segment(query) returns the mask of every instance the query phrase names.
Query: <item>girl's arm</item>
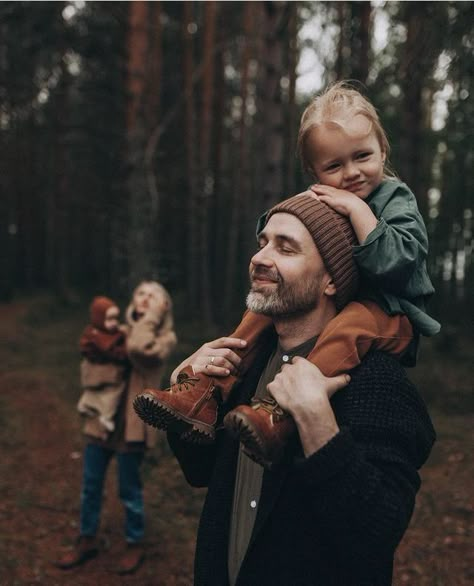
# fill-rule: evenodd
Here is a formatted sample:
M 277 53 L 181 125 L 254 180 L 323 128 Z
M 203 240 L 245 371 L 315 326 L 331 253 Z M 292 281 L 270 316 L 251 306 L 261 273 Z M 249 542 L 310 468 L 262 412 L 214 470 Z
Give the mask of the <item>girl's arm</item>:
M 425 226 L 413 195 L 409 198 L 407 192 L 395 193 L 380 212 L 376 226 L 359 246 L 354 247 L 354 258 L 363 272 L 375 283 L 379 282 L 382 288 L 399 293 L 403 293 L 405 287 L 412 276 L 426 261 L 428 250 L 428 240 Z
M 371 206 L 350 192 L 320 185 L 312 187 L 318 198 L 340 213 L 349 217 L 360 244 L 354 247 L 354 257 L 363 273 L 373 282 L 379 282 L 382 288 L 400 293 L 415 271 L 426 260 L 428 249 L 428 240 L 425 226 L 414 196 L 409 190 L 398 183 L 394 183 L 393 190 L 387 189 L 387 193 L 377 201 L 375 197 L 371 202 Z

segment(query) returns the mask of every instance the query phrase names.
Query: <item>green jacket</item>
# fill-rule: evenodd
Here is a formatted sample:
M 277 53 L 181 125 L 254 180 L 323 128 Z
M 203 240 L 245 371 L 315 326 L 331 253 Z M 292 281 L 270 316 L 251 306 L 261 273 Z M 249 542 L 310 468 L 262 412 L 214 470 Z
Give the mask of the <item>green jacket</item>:
M 428 275 L 426 261 L 428 250 L 428 239 L 423 219 L 418 209 L 415 197 L 406 184 L 394 179 L 389 179 L 383 181 L 365 200 L 378 220 L 377 226 L 368 236 L 363 244 L 354 247 L 354 257 L 361 271 L 361 285 L 358 295 L 358 299 L 369 299 L 374 301 L 389 315 L 404 313 L 409 319 L 416 333 L 428 336 L 436 334 L 440 329 L 440 324 L 426 313 L 426 302 L 434 292 L 434 288 Z
M 407 315 L 414 330 L 414 340 L 403 356 L 402 363 L 406 366 L 415 366 L 419 335 L 431 336 L 439 332 L 440 324 L 426 313 L 426 303 L 434 292 L 434 288 L 428 275 L 426 261 L 428 250 L 428 241 L 426 228 L 415 198 L 408 186 L 396 179 L 385 179 L 365 200 L 378 220 L 377 226 L 368 236 L 363 244 L 354 247 L 354 256 L 361 273 L 360 286 L 357 297 L 360 301 L 364 299 L 375 301 L 388 315 L 402 314 Z M 257 225 L 257 236 L 266 223 L 267 211 L 259 219 Z

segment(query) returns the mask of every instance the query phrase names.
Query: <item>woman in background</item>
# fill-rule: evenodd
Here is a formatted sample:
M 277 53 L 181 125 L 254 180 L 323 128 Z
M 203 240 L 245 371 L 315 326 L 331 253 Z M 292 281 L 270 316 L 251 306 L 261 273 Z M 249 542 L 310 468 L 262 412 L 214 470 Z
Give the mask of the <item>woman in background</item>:
M 146 448 L 153 447 L 156 437 L 156 430 L 144 423 L 136 414 L 133 408 L 134 398 L 147 387 L 160 386 L 164 362 L 170 355 L 177 343 L 173 322 L 171 298 L 162 285 L 152 281 L 143 281 L 134 291 L 131 302 L 126 312 L 126 348 L 130 366 L 127 384 L 114 419 L 114 429 L 104 437 L 104 428 L 98 417 L 87 418 L 83 430 L 87 441 L 84 452 L 84 463 L 81 496 L 80 533 L 72 550 L 66 552 L 54 564 L 60 568 L 67 569 L 77 566 L 96 556 L 100 550 L 100 541 L 98 537 L 103 489 L 107 468 L 113 456 L 117 458 L 119 495 L 125 510 L 125 530 L 126 548 L 118 563 L 117 572 L 123 574 L 134 572 L 144 560 L 144 510 L 141 466 Z

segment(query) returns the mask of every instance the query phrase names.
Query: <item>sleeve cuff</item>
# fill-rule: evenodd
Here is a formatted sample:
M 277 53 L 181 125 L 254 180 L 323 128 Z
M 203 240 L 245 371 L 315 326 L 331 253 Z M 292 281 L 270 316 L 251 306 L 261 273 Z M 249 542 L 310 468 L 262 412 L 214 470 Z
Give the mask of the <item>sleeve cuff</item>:
M 318 451 L 306 458 L 302 458 L 297 461 L 296 466 L 305 482 L 311 485 L 317 485 L 322 484 L 332 477 L 347 469 L 354 457 L 355 447 L 355 442 L 349 429 L 343 427 L 333 438 Z
M 388 226 L 386 222 L 383 217 L 379 218 L 376 226 L 368 235 L 364 242 L 361 244 L 353 247 L 354 255 L 357 255 L 357 253 L 362 252 L 385 233 Z

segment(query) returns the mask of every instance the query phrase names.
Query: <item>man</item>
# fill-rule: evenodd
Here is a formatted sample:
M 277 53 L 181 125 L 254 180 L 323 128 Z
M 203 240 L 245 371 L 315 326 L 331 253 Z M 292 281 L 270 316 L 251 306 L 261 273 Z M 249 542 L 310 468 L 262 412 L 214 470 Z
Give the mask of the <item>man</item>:
M 256 397 L 263 397 L 267 390 L 296 423 L 299 439 L 288 446 L 278 464 L 267 471 L 248 458 L 225 428 L 217 433 L 215 444 L 199 446 L 185 442 L 178 434 L 168 433 L 168 439 L 190 485 L 209 486 L 198 533 L 195 564 L 196 586 L 309 585 L 373 586 L 391 584 L 394 551 L 409 523 L 420 482 L 416 471 L 427 459 L 435 436 L 426 408 L 395 358 L 380 352 L 367 355 L 350 376 L 326 377 L 305 358 L 323 329 L 336 314 L 337 287 L 317 246 L 318 222 L 313 222 L 311 214 L 300 215 L 289 203 L 272 212 L 259 235 L 259 250 L 250 262 L 251 289 L 247 302 L 249 309 L 272 316 L 275 331 L 223 408 L 224 414 Z M 201 373 L 212 356 L 219 356 L 219 367 L 236 372 L 240 361 L 237 351 L 241 340 L 222 338 L 201 347 L 185 364 Z M 333 249 L 325 249 L 324 255 L 336 250 L 347 257 L 353 252 L 335 231 Z M 304 194 L 313 209 L 326 205 Z

